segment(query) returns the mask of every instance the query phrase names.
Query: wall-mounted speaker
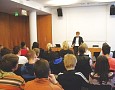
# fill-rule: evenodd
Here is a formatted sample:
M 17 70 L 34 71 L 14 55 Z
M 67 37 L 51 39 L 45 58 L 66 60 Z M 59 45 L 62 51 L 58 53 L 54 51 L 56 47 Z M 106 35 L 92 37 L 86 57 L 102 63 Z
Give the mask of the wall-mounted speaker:
M 58 8 L 57 11 L 58 16 L 61 17 L 63 16 L 62 8 Z
M 110 8 L 110 15 L 115 15 L 115 5 L 111 5 Z

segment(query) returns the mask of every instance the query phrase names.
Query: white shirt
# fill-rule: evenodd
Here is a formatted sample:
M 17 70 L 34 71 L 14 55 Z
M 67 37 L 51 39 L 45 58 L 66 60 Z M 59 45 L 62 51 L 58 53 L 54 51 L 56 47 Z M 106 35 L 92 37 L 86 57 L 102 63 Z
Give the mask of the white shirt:
M 75 46 L 79 46 L 79 37 L 76 37 L 76 39 Z
M 24 64 L 28 62 L 28 59 L 24 56 L 20 56 L 16 55 L 19 57 L 19 61 L 18 64 Z

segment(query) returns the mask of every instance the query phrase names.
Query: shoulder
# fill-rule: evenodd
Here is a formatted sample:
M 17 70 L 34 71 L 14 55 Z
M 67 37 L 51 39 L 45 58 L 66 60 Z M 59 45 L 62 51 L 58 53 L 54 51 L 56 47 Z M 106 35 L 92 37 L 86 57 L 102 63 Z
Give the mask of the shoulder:
M 20 85 L 25 83 L 24 79 L 20 76 L 13 74 L 15 75 L 11 75 L 5 78 L 8 78 L 12 81 L 16 83 L 20 84 Z
M 77 72 L 74 74 L 79 76 L 88 83 L 89 83 L 89 82 L 84 75 L 80 72 Z
M 64 75 L 64 73 L 59 73 L 58 76 Z
M 33 84 L 34 86 L 35 84 L 33 80 L 31 81 L 29 81 L 26 83 L 25 84 L 24 90 L 28 90 L 28 89 L 31 90 L 32 88 Z M 33 88 L 34 88 L 34 87 L 33 86 Z M 31 88 L 31 89 L 30 89 L 30 88 Z

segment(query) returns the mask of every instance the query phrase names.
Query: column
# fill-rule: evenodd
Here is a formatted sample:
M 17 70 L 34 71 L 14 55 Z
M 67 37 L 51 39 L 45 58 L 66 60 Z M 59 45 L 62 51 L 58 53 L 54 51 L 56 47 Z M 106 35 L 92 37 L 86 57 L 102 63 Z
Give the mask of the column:
M 29 15 L 29 20 L 30 34 L 30 48 L 32 46 L 33 42 L 37 42 L 37 18 L 36 11 L 31 11 Z

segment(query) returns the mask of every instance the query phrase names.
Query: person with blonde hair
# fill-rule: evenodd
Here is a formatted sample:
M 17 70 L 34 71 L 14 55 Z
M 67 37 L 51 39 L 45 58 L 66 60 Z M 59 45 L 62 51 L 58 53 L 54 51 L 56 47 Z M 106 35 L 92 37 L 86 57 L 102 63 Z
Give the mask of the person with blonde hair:
M 49 43 L 46 45 L 46 49 L 47 49 L 44 53 L 43 58 L 47 60 L 49 62 L 53 61 L 56 57 L 56 52 L 52 51 L 51 47 L 52 49 L 52 45 L 53 44 Z
M 38 59 L 40 53 L 40 49 L 38 48 L 33 48 L 33 49 L 35 52 L 37 56 Z
M 34 71 L 34 65 L 37 60 L 38 59 L 34 50 L 29 50 L 28 54 L 27 52 L 28 63 L 27 63 L 21 67 L 21 73 L 22 77 L 26 80 L 25 81 L 33 80 L 35 78 Z
M 64 57 L 64 55 L 69 54 L 73 54 L 73 52 L 69 49 L 69 45 L 67 41 L 64 41 L 62 44 L 62 48 L 59 53 L 59 54 L 63 59 Z
M 66 54 L 64 57 L 64 65 L 66 69 L 66 72 L 62 73 L 59 74 L 57 79 L 60 84 L 61 84 L 64 89 L 65 90 L 81 90 L 81 88 L 82 86 L 87 87 L 89 87 L 90 83 L 89 85 L 89 82 L 81 72 L 76 72 L 75 69 L 77 61 L 77 59 L 75 55 L 71 54 Z
M 81 46 L 83 46 L 85 48 L 85 52 L 84 55 L 88 55 L 91 59 L 92 58 L 91 53 L 88 49 L 88 45 L 86 43 L 82 43 Z
M 50 53 L 52 45 L 51 43 L 48 43 L 46 47 L 47 51 L 49 51 Z

